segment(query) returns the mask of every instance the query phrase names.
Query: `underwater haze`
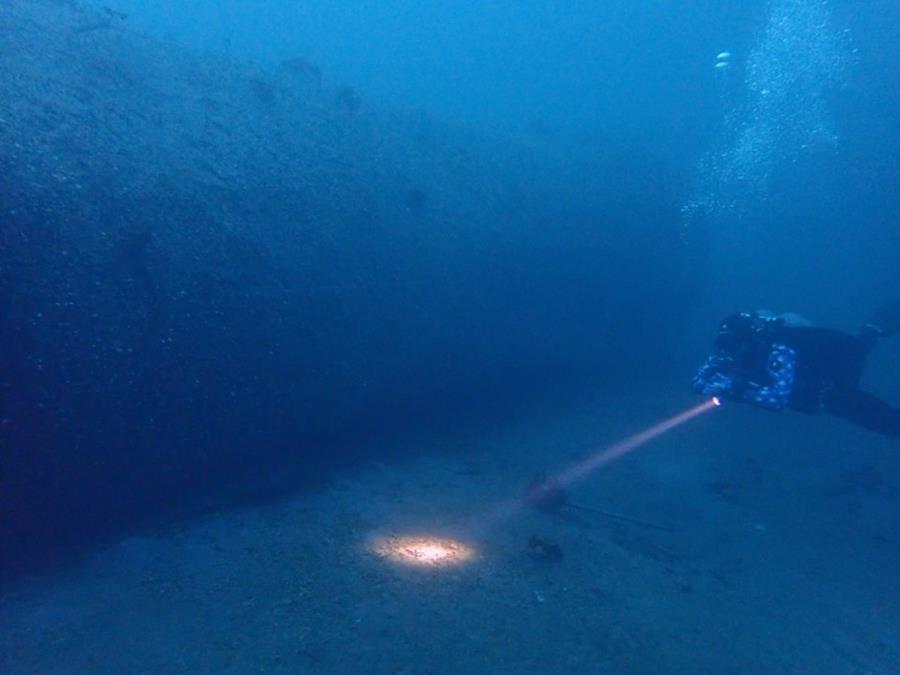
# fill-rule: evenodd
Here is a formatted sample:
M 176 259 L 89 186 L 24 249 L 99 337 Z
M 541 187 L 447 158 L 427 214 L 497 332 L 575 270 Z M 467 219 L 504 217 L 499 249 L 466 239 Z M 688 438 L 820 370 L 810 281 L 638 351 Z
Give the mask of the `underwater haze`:
M 457 2 L 376 0 L 8 0 L 0 5 L 0 672 L 136 672 L 545 673 L 900 672 L 900 279 L 900 6 L 888 0 L 776 0 L 744 2 Z M 722 351 L 743 324 L 740 351 Z

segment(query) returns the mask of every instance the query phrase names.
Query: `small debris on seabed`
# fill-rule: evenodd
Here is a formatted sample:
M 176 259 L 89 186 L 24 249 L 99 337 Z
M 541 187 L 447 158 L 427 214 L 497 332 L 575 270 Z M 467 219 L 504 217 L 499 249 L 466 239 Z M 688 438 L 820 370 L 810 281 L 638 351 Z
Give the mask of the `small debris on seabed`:
M 542 539 L 536 535 L 532 535 L 529 540 L 527 546 L 528 555 L 533 559 L 546 562 L 557 563 L 561 562 L 563 558 L 562 549 L 555 543 Z

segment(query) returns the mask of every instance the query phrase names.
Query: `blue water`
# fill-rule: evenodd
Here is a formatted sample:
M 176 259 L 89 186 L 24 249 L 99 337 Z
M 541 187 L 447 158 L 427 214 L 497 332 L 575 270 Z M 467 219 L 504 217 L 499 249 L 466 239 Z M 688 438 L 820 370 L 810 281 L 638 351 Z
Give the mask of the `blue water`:
M 0 375 L 0 590 L 15 597 L 27 580 L 77 579 L 97 551 L 148 533 L 181 531 L 209 518 L 327 494 L 334 481 L 373 462 L 398 467 L 436 447 L 463 447 L 529 419 L 551 446 L 609 443 L 698 402 L 689 385 L 721 317 L 744 308 L 799 313 L 816 324 L 852 332 L 882 302 L 900 295 L 900 8 L 889 0 L 649 3 L 294 1 L 10 0 L 0 7 Z M 821 416 L 748 410 L 702 421 L 694 439 L 679 429 L 679 456 L 687 467 L 724 437 L 738 449 L 702 479 L 723 504 L 700 506 L 709 529 L 684 534 L 692 551 L 716 547 L 737 490 L 758 490 L 760 514 L 805 510 L 842 532 L 878 522 L 857 555 L 893 563 L 900 553 L 900 442 Z M 679 670 L 677 652 L 649 618 L 638 636 L 605 637 L 630 673 Z M 475 648 L 465 667 L 494 673 L 520 668 L 593 673 L 578 630 L 570 632 L 572 660 L 515 661 L 515 642 Z M 632 508 L 691 513 L 690 470 L 668 465 L 654 495 L 618 485 Z M 900 342 L 893 338 L 871 354 L 864 388 L 900 406 Z M 807 672 L 807 651 L 755 665 L 733 661 L 726 644 L 713 642 L 700 670 Z M 543 428 L 602 400 L 604 425 L 567 442 Z M 887 624 L 900 617 L 896 566 L 867 568 L 868 593 L 889 597 L 882 609 Z M 847 663 L 878 672 L 900 648 L 841 645 Z M 320 652 L 284 656 L 284 673 L 342 669 Z M 771 545 L 772 575 L 792 556 L 788 528 Z M 766 649 L 776 638 L 750 618 L 738 627 Z M 654 546 L 620 542 L 622 551 L 647 554 Z M 804 500 L 794 492 L 806 483 L 824 486 Z M 758 477 L 777 464 L 777 490 Z M 656 643 L 655 657 L 641 660 L 641 640 Z M 40 667 L 73 673 L 53 656 Z M 685 611 L 704 596 L 684 591 Z M 372 632 L 372 651 L 391 652 Z M 406 672 L 379 660 L 377 672 Z M 194 668 L 222 672 L 216 660 Z M 37 668 L 20 654 L 15 667 Z M 492 462 L 487 441 L 478 461 Z M 853 575 L 837 565 L 826 576 Z

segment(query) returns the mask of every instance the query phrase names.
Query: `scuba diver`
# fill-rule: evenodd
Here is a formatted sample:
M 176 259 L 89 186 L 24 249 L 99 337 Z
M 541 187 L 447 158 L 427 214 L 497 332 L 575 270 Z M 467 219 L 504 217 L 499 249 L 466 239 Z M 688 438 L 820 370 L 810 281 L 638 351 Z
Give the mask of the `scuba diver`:
M 795 315 L 775 316 L 765 312 L 745 312 L 729 316 L 721 324 L 714 342 L 714 351 L 706 360 L 693 380 L 693 389 L 699 393 L 750 404 L 772 410 L 788 408 L 812 414 L 821 410 L 887 436 L 900 437 L 900 410 L 857 387 L 870 349 L 881 339 L 900 332 L 900 299 L 883 305 L 855 335 L 831 329 L 814 327 Z

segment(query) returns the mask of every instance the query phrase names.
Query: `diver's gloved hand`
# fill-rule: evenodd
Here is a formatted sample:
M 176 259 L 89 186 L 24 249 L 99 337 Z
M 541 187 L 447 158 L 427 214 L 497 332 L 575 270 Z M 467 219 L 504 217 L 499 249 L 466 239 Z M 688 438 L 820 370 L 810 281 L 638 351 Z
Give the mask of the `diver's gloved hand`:
M 718 354 L 712 354 L 700 368 L 699 372 L 694 376 L 693 389 L 699 394 L 704 394 L 708 396 L 719 396 L 739 401 L 746 386 L 746 380 L 738 373 L 732 358 Z
M 703 383 L 701 387 L 698 388 L 700 393 L 712 396 L 729 396 L 733 393 L 734 387 L 734 380 L 729 376 L 719 371 L 708 376 Z

